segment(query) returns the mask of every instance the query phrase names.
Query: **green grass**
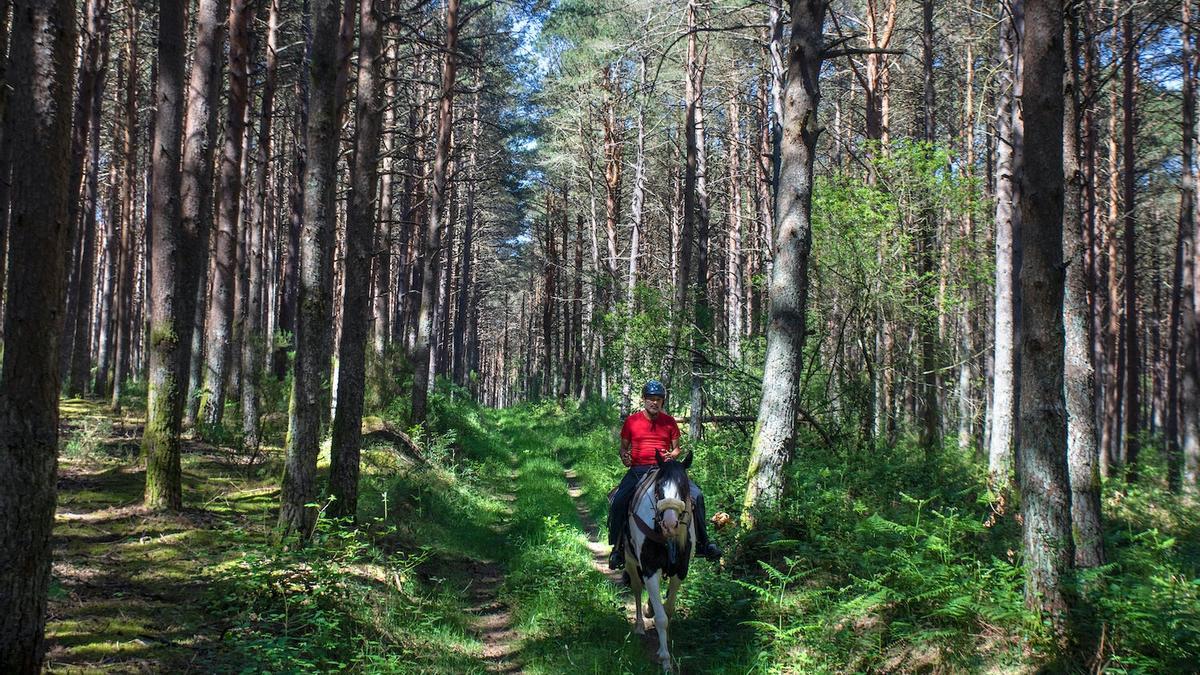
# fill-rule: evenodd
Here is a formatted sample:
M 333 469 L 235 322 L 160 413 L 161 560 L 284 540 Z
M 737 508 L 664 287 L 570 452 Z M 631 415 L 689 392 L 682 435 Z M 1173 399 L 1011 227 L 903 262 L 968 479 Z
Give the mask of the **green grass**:
M 384 445 L 365 450 L 357 527 L 321 519 L 315 539 L 306 547 L 273 542 L 280 449 L 270 447 L 257 467 L 228 449 L 194 444 L 184 456 L 185 513 L 159 516 L 139 509 L 144 477 L 131 447 L 139 419 L 112 416 L 88 401 L 64 401 L 65 428 L 48 636 L 50 670 L 200 670 L 239 672 L 305 672 L 316 671 L 480 673 L 504 664 L 529 673 L 659 673 L 642 638 L 634 635 L 625 593 L 597 570 L 562 471 L 570 467 L 583 491 L 580 500 L 603 531 L 607 493 L 624 471 L 616 457 L 615 414 L 602 404 L 562 410 L 550 403 L 492 412 L 440 394 L 433 397 L 430 431 L 410 430 L 427 462 L 414 461 Z M 790 471 L 788 498 L 753 534 L 713 533 L 726 552 L 723 568 L 697 561 L 685 583 L 671 633 L 671 652 L 686 673 L 1033 672 L 1050 656 L 1046 626 L 1024 609 L 1016 504 L 996 519 L 981 468 L 954 447 L 931 459 L 908 445 L 864 451 L 802 442 Z M 1079 576 L 1079 618 L 1105 635 L 1104 668 L 1110 672 L 1190 672 L 1200 651 L 1200 535 L 1195 499 L 1168 495 L 1152 469 L 1138 486 L 1106 485 L 1106 542 L 1111 564 Z M 748 440 L 739 431 L 715 429 L 697 445 L 693 475 L 706 491 L 710 511 L 737 511 Z M 486 656 L 489 638 L 476 627 L 481 598 L 500 602 L 506 635 L 517 651 L 502 664 Z M 394 425 L 407 404 L 399 401 L 381 411 Z

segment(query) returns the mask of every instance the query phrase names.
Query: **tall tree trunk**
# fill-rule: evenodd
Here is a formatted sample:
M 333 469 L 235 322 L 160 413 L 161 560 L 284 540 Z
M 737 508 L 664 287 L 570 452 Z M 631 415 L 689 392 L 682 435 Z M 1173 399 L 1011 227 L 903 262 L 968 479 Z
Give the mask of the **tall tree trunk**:
M 130 369 L 131 335 L 135 332 L 133 300 L 135 269 L 139 257 L 135 249 L 138 239 L 135 233 L 135 188 L 137 177 L 137 152 L 138 76 L 139 72 L 137 42 L 138 13 L 134 3 L 126 2 L 125 60 L 128 72 L 124 96 L 125 114 L 122 143 L 123 178 L 121 182 L 122 219 L 120 241 L 120 259 L 118 275 L 115 351 L 111 405 L 114 411 L 119 411 L 124 381 Z
M 828 4 L 825 0 L 793 0 L 791 8 L 791 28 L 782 133 L 781 161 L 775 211 L 777 217 L 773 267 L 769 287 L 770 317 L 762 396 L 747 477 L 743 522 L 750 527 L 763 510 L 776 504 L 783 494 L 785 468 L 795 447 L 796 418 L 799 412 L 799 382 L 805 335 L 809 255 L 811 248 L 811 215 L 814 161 L 820 128 L 816 119 L 820 97 L 820 73 L 824 52 L 823 30 Z
M 644 97 L 650 94 L 645 91 L 646 79 L 647 58 L 645 54 L 639 54 L 639 94 L 634 165 L 634 185 L 631 197 L 631 217 L 630 248 L 626 279 L 626 319 L 623 339 L 621 399 L 621 416 L 626 417 L 631 412 L 632 379 L 632 322 L 635 315 L 636 289 L 638 278 L 638 259 L 640 254 L 645 188 L 645 106 Z
M 100 284 L 95 298 L 98 304 L 97 338 L 95 354 L 96 371 L 92 384 L 92 393 L 100 399 L 109 396 L 109 380 L 113 351 L 115 326 L 113 321 L 115 289 L 120 253 L 118 248 L 119 234 L 118 229 L 122 216 L 119 188 L 120 164 L 118 160 L 118 144 L 124 124 L 122 111 L 117 105 L 114 113 L 112 151 L 110 155 L 107 180 L 109 194 L 107 212 L 104 221 L 103 245 L 99 275 Z M 118 63 L 117 92 L 123 91 L 127 65 L 123 54 Z M 119 95 L 115 99 L 119 101 Z
M 1196 219 L 1196 186 L 1193 173 L 1189 170 L 1190 183 L 1185 183 L 1191 191 L 1187 198 L 1191 213 L 1180 221 L 1178 266 L 1182 268 L 1179 280 L 1180 306 L 1178 311 L 1181 335 L 1179 366 L 1182 370 L 1178 396 L 1178 412 L 1181 422 L 1179 433 L 1183 468 L 1182 484 L 1188 491 L 1195 491 L 1200 485 L 1200 219 Z M 1197 75 L 1197 56 L 1194 45 L 1189 45 L 1190 67 L 1185 72 L 1190 79 L 1192 103 L 1190 110 L 1194 121 L 1195 109 L 1195 79 Z M 1190 1 L 1183 3 L 1190 11 Z M 1186 39 L 1192 39 L 1189 28 Z M 1194 168 L 1194 156 L 1190 165 Z
M 229 101 L 220 166 L 220 199 L 210 300 L 205 325 L 207 347 L 205 355 L 204 385 L 201 397 L 200 416 L 207 428 L 219 427 L 223 418 L 227 372 L 232 347 L 231 324 L 233 317 L 237 262 L 238 224 L 241 203 L 243 146 L 245 130 L 245 116 L 248 105 L 248 48 L 251 8 L 248 0 L 231 0 L 228 15 L 229 37 L 228 67 L 229 71 Z
M 186 331 L 192 307 L 185 275 L 191 268 L 184 259 L 198 257 L 198 251 L 188 251 L 189 239 L 181 221 L 181 180 L 180 165 L 184 86 L 183 77 L 185 48 L 183 3 L 166 1 L 159 6 L 158 73 L 155 92 L 156 109 L 152 150 L 152 191 L 148 195 L 151 206 L 148 248 L 151 254 L 148 289 L 149 311 L 149 358 L 147 412 L 142 448 L 146 461 L 145 504 L 148 508 L 177 510 L 182 508 L 180 438 L 185 382 L 190 336 Z
M 260 438 L 258 398 L 263 355 L 268 344 L 262 330 L 262 308 L 264 265 L 264 234 L 267 230 L 267 197 L 271 150 L 272 121 L 278 69 L 278 29 L 280 10 L 280 0 L 268 0 L 268 27 L 266 50 L 266 65 L 262 94 L 259 135 L 256 151 L 256 174 L 254 180 L 254 196 L 249 247 L 249 271 L 246 318 L 241 352 L 243 437 L 243 446 L 252 453 L 258 450 Z
M 921 444 L 927 454 L 940 448 L 940 415 L 938 395 L 939 387 L 937 356 L 938 327 L 937 318 L 926 315 L 919 320 L 919 330 L 921 345 Z M 926 144 L 926 152 L 931 152 L 936 139 L 933 33 L 933 0 L 922 0 L 923 102 L 923 139 Z M 926 200 L 923 208 L 919 268 L 923 280 L 921 292 L 923 307 L 936 309 L 939 317 L 942 313 L 936 300 L 937 292 L 935 261 L 938 228 L 936 206 Z
M 574 356 L 572 367 L 575 387 L 574 396 L 577 400 L 582 400 L 585 392 L 583 330 L 584 301 L 583 296 L 583 256 L 584 214 L 578 212 L 576 222 L 573 299 L 574 307 L 572 329 L 574 344 L 572 351 Z
M 448 183 L 447 167 L 451 158 L 451 136 L 453 120 L 453 101 L 457 64 L 457 52 L 459 0 L 447 0 L 445 15 L 446 29 L 440 98 L 438 112 L 438 135 L 434 161 L 432 195 L 422 263 L 422 281 L 416 346 L 413 357 L 412 423 L 421 425 L 426 419 L 429 388 L 429 375 L 430 351 L 434 327 L 433 317 L 437 286 L 438 260 L 442 247 L 442 212 L 446 199 Z
M 291 181 L 289 187 L 289 210 L 288 235 L 286 240 L 278 330 L 287 334 L 289 338 L 287 342 L 280 340 L 273 353 L 273 370 L 277 380 L 284 380 L 287 367 L 287 352 L 296 346 L 300 245 L 301 230 L 304 220 L 304 208 L 305 204 L 303 179 L 306 174 L 307 152 L 305 135 L 308 128 L 310 97 L 310 57 L 313 42 L 311 24 L 310 0 L 302 0 L 301 30 L 305 41 L 305 49 L 300 59 L 300 71 L 296 79 L 297 119 L 293 129 L 292 139 L 295 151 Z
M 337 410 L 333 423 L 332 456 L 328 489 L 335 500 L 330 508 L 334 516 L 356 518 L 360 464 L 361 428 L 365 382 L 365 356 L 370 304 L 370 264 L 381 129 L 380 45 L 381 41 L 379 14 L 387 15 L 389 9 L 385 0 L 377 9 L 374 0 L 361 0 L 356 112 L 356 140 L 351 181 L 350 204 L 346 228 L 347 259 L 343 300 L 342 337 L 339 349 Z
M 392 291 L 392 255 L 396 231 L 395 218 L 393 212 L 393 171 L 395 139 L 396 104 L 390 103 L 385 106 L 382 130 L 382 162 L 379 193 L 379 228 L 374 259 L 373 330 L 373 348 L 377 362 L 382 362 L 385 350 L 391 338 L 394 298 Z M 397 100 L 396 75 L 397 51 L 393 40 L 387 45 L 382 66 L 385 77 L 385 100 L 391 102 Z
M 688 257 L 695 261 L 696 271 L 694 279 L 683 273 L 682 280 L 689 290 L 693 306 L 693 316 L 696 330 L 691 337 L 691 365 L 689 438 L 699 439 L 702 432 L 701 418 L 703 411 L 703 370 L 705 362 L 704 349 L 710 336 L 712 322 L 707 293 L 709 217 L 706 183 L 706 155 L 702 99 L 707 46 L 701 54 L 697 52 L 698 0 L 690 0 L 688 7 L 689 36 L 686 75 L 688 79 L 685 96 L 689 117 L 685 125 L 687 158 L 686 163 L 687 172 L 685 190 L 685 221 L 690 220 L 692 237 L 684 237 L 683 246 L 695 246 Z
M 459 284 L 453 334 L 453 357 L 452 380 L 460 386 L 466 386 L 472 369 L 468 356 L 468 312 L 470 295 L 474 287 L 472 280 L 472 264 L 476 219 L 476 197 L 479 174 L 477 156 L 481 130 L 479 112 L 479 95 L 477 91 L 472 97 L 470 147 L 467 162 L 466 202 L 464 212 L 464 231 L 461 246 Z M 474 77 L 477 87 L 484 83 L 478 66 Z M 564 219 L 568 205 L 564 198 Z
M 740 149 L 740 101 L 737 96 L 732 96 L 728 105 L 729 135 L 728 145 L 729 199 L 729 217 L 727 231 L 726 299 L 726 323 L 727 345 L 730 359 L 735 363 L 741 362 L 741 341 L 744 328 L 742 321 L 743 312 L 742 307 L 744 259 L 742 248 L 742 192 L 739 182 L 741 178 Z
M 285 469 L 283 474 L 279 526 L 283 537 L 294 532 L 307 540 L 316 524 L 317 510 L 312 504 L 317 497 L 316 474 L 323 409 L 328 398 L 324 391 L 328 384 L 330 364 L 328 348 L 333 288 L 328 282 L 335 221 L 335 195 L 338 140 L 337 45 L 341 3 L 336 0 L 314 0 L 312 12 L 312 42 L 309 62 L 310 96 L 305 140 L 306 152 L 303 205 L 304 218 L 300 240 L 296 328 L 296 352 Z
M 1075 537 L 1074 564 L 1082 569 L 1104 564 L 1103 531 L 1101 525 L 1101 478 L 1099 469 L 1098 440 L 1093 397 L 1095 393 L 1094 373 L 1089 351 L 1091 340 L 1087 296 L 1082 211 L 1084 177 L 1079 162 L 1081 128 L 1080 101 L 1081 77 L 1078 8 L 1068 13 L 1066 40 L 1069 47 L 1069 68 L 1064 95 L 1065 113 L 1063 135 L 1063 173 L 1066 183 L 1063 219 L 1063 259 L 1066 264 L 1063 313 L 1064 335 L 1064 387 L 1068 429 L 1067 442 L 1072 532 Z
M 1009 475 L 1012 469 L 1012 448 L 1014 440 L 1015 390 L 1015 301 L 1013 248 L 1016 223 L 1014 210 L 1015 184 L 1014 167 L 1015 137 L 1014 74 L 1017 69 L 1017 35 L 1009 9 L 1024 0 L 1012 0 L 1002 6 L 1003 15 L 999 24 L 1000 59 L 996 100 L 996 191 L 995 198 L 996 262 L 994 308 L 995 343 L 993 361 L 993 381 L 989 452 L 989 471 L 991 483 L 1003 489 L 1009 484 Z
M 1067 455 L 1067 413 L 1064 398 L 1064 370 L 1063 161 L 1063 9 L 1061 0 L 1026 0 L 1022 54 L 1022 101 L 1024 124 L 1019 204 L 1023 251 L 1021 267 L 1021 364 L 1018 477 L 1022 500 L 1027 605 L 1047 613 L 1060 640 L 1066 641 L 1069 607 L 1066 587 L 1073 559 L 1073 549 Z
M 1181 132 L 1181 190 L 1172 284 L 1167 365 L 1167 398 L 1164 437 L 1167 453 L 1168 485 L 1173 492 L 1181 492 L 1183 482 L 1183 456 L 1179 425 L 1180 392 L 1179 381 L 1180 361 L 1185 360 L 1182 369 L 1187 370 L 1186 360 L 1181 358 L 1181 330 L 1185 284 L 1189 286 L 1191 279 L 1190 240 L 1194 229 L 1195 207 L 1194 152 L 1195 116 L 1194 47 L 1192 41 L 1190 0 L 1184 0 L 1181 4 L 1182 125 Z M 1191 296 L 1191 288 L 1187 287 L 1186 294 Z
M 4 290 L 4 282 L 7 276 L 9 213 L 11 190 L 11 143 L 9 101 L 10 79 L 8 75 L 9 60 L 8 55 L 11 1 L 7 0 L 0 0 L 0 328 L 3 324 L 5 303 Z
M 79 230 L 80 194 L 83 190 L 84 173 L 89 161 L 89 132 L 95 125 L 93 111 L 96 101 L 96 91 L 103 74 L 101 46 L 106 40 L 108 16 L 108 0 L 84 0 L 84 29 L 79 56 L 80 68 L 77 90 L 75 97 L 70 152 L 68 235 L 72 247 L 66 252 L 68 283 L 66 311 L 61 319 L 65 323 L 61 333 L 60 362 L 62 371 L 71 393 L 82 394 L 82 382 L 79 389 L 73 389 L 75 383 L 70 376 L 76 331 L 87 332 L 88 320 L 80 321 L 80 303 L 90 303 L 90 295 L 84 297 L 81 292 L 79 272 L 86 239 Z
M 186 306 L 192 314 L 180 320 L 183 328 L 179 335 L 186 338 L 188 384 L 186 395 L 186 426 L 194 425 L 199 405 L 205 309 L 208 288 L 209 242 L 212 227 L 213 155 L 218 119 L 215 109 L 219 102 L 224 0 L 200 0 L 196 19 L 197 33 L 191 68 L 183 143 L 182 212 L 181 218 L 185 244 L 194 250 L 193 260 L 195 267 L 180 271 L 192 297 L 181 301 L 181 308 Z
M 1136 163 L 1134 142 L 1136 134 L 1135 101 L 1137 47 L 1134 38 L 1133 10 L 1129 7 L 1124 18 L 1123 109 L 1123 186 L 1124 261 L 1124 309 L 1125 372 L 1124 387 L 1124 456 L 1130 482 L 1137 479 L 1141 429 L 1139 396 L 1141 375 L 1141 367 L 1139 353 L 1136 283 L 1136 224 L 1135 211 L 1136 189 Z
M 0 523 L 0 616 L 0 672 L 39 673 L 44 653 L 45 609 L 51 569 L 51 535 L 55 512 L 59 409 L 59 315 L 65 296 L 71 130 L 70 108 L 75 44 L 74 3 L 67 0 L 14 0 L 9 87 L 12 93 L 10 127 L 14 157 L 38 158 L 12 174 L 10 257 L 2 375 L 0 379 Z
M 99 204 L 100 143 L 102 110 L 108 71 L 110 23 L 108 0 L 98 0 L 93 39 L 98 61 L 93 67 L 95 80 L 91 89 L 92 103 L 86 107 L 88 118 L 88 147 L 86 165 L 84 208 L 80 230 L 80 255 L 75 264 L 74 294 L 78 297 L 68 384 L 68 393 L 84 394 L 88 386 L 92 358 L 91 341 L 94 312 L 93 300 L 96 260 L 96 233 Z

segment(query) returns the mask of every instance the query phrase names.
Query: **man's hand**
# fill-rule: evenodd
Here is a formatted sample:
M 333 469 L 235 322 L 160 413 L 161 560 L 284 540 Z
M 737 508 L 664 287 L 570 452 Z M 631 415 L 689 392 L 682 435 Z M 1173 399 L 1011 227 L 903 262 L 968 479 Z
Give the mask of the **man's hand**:
M 620 456 L 622 462 L 624 466 L 629 467 L 632 465 L 632 450 L 621 449 Z

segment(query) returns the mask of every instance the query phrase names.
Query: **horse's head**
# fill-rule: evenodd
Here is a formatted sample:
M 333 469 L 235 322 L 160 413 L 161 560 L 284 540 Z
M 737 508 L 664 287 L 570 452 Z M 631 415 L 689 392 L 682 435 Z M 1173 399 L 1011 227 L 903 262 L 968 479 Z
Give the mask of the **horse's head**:
M 687 470 L 691 465 L 693 457 L 691 452 L 681 461 L 665 460 L 660 452 L 656 452 L 656 458 L 658 469 L 655 490 L 656 506 L 664 536 L 668 539 L 676 539 L 681 542 L 687 530 L 686 523 L 691 511 L 689 504 L 690 482 L 687 475 Z

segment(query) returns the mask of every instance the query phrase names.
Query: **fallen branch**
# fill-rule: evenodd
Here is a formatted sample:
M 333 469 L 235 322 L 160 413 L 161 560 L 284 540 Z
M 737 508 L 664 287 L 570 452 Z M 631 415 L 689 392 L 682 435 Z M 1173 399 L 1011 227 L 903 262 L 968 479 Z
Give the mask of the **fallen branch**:
M 400 453 L 422 463 L 427 462 L 423 456 L 421 447 L 414 442 L 405 432 L 389 422 L 378 417 L 364 417 L 362 421 L 361 433 L 364 444 L 376 441 L 382 441 L 390 445 Z

